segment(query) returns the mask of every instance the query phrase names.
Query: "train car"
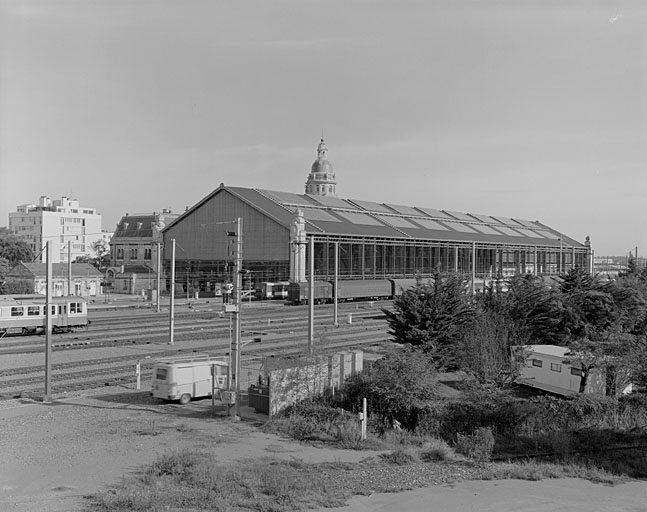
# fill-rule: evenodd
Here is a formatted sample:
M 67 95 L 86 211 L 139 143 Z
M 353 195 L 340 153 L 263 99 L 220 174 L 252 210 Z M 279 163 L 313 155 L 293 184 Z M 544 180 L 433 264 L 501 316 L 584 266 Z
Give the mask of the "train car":
M 41 295 L 34 296 L 0 296 L 0 336 L 10 333 L 18 333 L 27 334 L 44 333 L 46 328 L 46 297 Z M 51 306 L 51 320 L 53 332 L 70 332 L 79 327 L 87 328 L 89 323 L 87 313 L 87 301 L 81 297 L 75 296 L 64 296 L 62 297 L 52 297 Z
M 391 279 L 393 286 L 393 296 L 397 297 L 403 294 L 407 290 L 413 288 L 420 282 L 416 279 Z
M 288 301 L 295 305 L 302 304 L 307 304 L 309 300 L 309 282 L 293 282 L 288 285 Z M 325 281 L 315 281 L 314 286 L 314 300 L 315 304 L 319 304 L 327 302 L 332 299 L 332 283 Z
M 278 282 L 273 284 L 271 294 L 273 299 L 284 300 L 288 298 L 288 288 L 290 283 L 286 281 L 281 281 L 283 282 Z
M 393 284 L 391 280 L 337 280 L 337 300 L 342 302 L 356 300 L 379 300 L 388 299 L 393 296 Z
M 256 291 L 256 298 L 259 300 L 269 300 L 273 298 L 272 291 L 275 283 L 271 282 L 264 282 L 260 284 L 260 287 Z

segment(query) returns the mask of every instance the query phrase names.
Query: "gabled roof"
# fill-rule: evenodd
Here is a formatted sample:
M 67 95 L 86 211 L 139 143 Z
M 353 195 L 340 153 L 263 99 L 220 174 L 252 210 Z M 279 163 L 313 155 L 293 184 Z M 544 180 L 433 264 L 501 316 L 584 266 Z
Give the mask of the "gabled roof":
M 238 187 L 227 187 L 223 184 L 164 228 L 163 232 L 180 221 L 223 190 L 228 192 L 289 229 L 298 208 L 304 213 L 307 234 L 326 234 L 344 236 L 364 236 L 386 238 L 451 241 L 469 241 L 521 245 L 585 248 L 585 245 L 540 222 L 507 217 L 442 210 L 419 206 L 415 207 L 354 199 L 350 199 Z
M 16 273 L 22 273 L 21 270 L 25 270 L 29 273 L 38 278 L 45 278 L 47 264 L 35 262 L 33 263 L 20 263 L 9 272 L 8 277 Z M 102 273 L 98 271 L 95 267 L 86 263 L 71 263 L 72 277 L 102 277 Z M 68 263 L 52 263 L 52 278 L 68 278 Z
M 113 235 L 113 239 L 128 238 L 152 238 L 157 230 L 161 230 L 165 224 L 172 221 L 179 215 L 166 213 L 147 215 L 127 215 L 121 218 Z

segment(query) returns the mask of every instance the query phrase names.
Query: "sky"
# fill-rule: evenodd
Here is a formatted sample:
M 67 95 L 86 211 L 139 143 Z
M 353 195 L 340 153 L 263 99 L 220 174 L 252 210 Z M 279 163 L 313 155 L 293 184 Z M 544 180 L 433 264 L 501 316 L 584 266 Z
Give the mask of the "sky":
M 69 196 L 102 213 L 103 230 L 113 231 L 121 216 L 169 209 L 179 214 L 216 189 L 220 184 L 302 193 L 323 132 L 341 197 L 540 221 L 581 242 L 589 235 L 596 255 L 647 254 L 647 3 L 642 0 L 271 0 L 0 0 L 0 226 L 8 225 L 8 213 L 45 195 L 55 199 Z

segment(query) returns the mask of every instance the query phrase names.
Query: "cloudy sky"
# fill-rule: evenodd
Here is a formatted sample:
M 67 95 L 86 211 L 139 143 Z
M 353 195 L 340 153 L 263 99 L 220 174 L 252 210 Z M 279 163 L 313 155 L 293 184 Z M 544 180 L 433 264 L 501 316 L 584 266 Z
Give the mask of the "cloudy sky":
M 341 197 L 538 220 L 581 241 L 590 235 L 596 255 L 625 254 L 637 247 L 640 255 L 647 255 L 647 3 L 640 0 L 444 0 L 239 0 L 0 0 L 0 226 L 8 224 L 7 214 L 20 204 L 37 202 L 40 195 L 72 197 L 102 213 L 104 229 L 112 231 L 122 215 L 171 209 L 181 213 L 221 184 L 302 193 L 323 130 Z

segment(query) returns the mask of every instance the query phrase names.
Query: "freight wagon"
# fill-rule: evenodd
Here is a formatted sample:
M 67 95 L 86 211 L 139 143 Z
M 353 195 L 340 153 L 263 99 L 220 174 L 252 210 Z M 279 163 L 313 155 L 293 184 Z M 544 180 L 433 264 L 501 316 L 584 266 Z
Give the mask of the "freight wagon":
M 392 299 L 402 294 L 406 289 L 414 287 L 418 281 L 414 279 L 387 279 L 383 280 L 337 280 L 337 298 L 340 302 L 359 300 L 381 300 Z M 309 283 L 304 281 L 299 283 L 290 283 L 288 290 L 288 301 L 293 304 L 307 304 L 309 299 Z M 334 281 L 315 281 L 314 296 L 315 304 L 333 302 Z

